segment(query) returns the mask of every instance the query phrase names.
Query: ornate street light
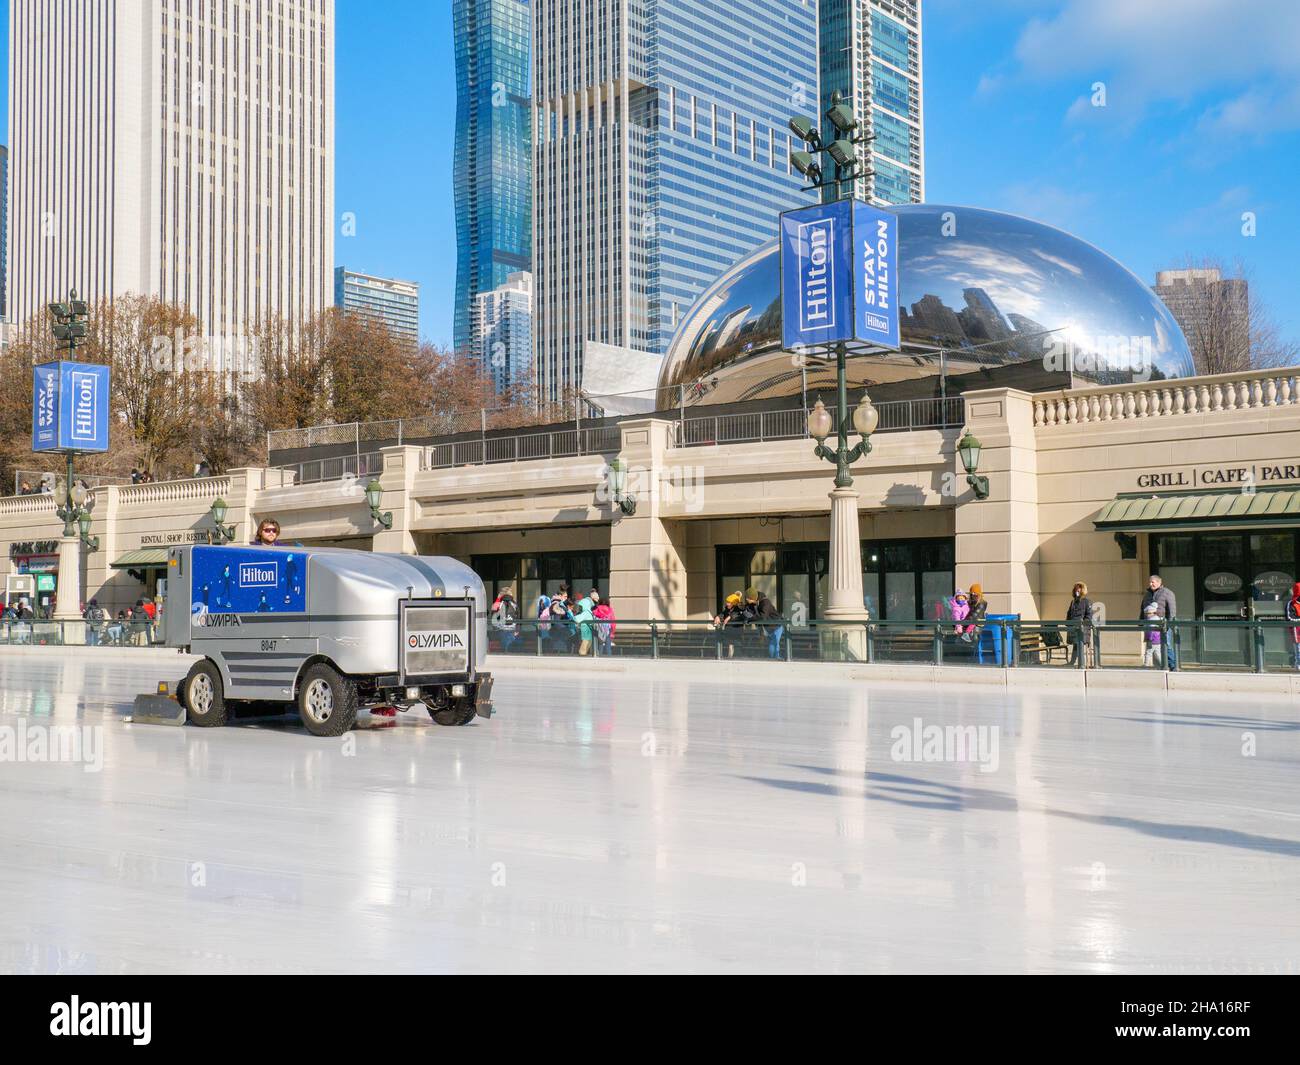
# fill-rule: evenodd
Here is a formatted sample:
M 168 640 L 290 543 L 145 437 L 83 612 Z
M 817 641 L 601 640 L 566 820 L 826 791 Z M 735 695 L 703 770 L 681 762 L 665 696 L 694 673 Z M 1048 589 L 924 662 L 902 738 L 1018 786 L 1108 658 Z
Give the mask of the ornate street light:
M 977 475 L 978 466 L 982 448 L 980 441 L 967 428 L 957 446 L 958 454 L 967 473 L 967 483 L 972 489 L 976 499 L 983 500 L 990 496 L 989 478 Z
M 393 522 L 392 512 L 380 512 L 383 491 L 382 487 L 377 479 L 372 478 L 365 488 L 365 497 L 372 519 L 385 529 L 391 529 Z
M 869 438 L 879 423 L 879 414 L 865 392 L 859 405 L 852 414 L 852 425 L 861 438 L 857 444 L 849 446 L 849 422 L 843 375 L 840 379 L 841 389 L 838 418 L 834 418 L 818 398 L 807 420 L 809 434 L 818 442 L 813 454 L 837 465 L 837 474 L 835 484 L 837 488 L 851 488 L 853 483 L 848 467 L 873 449 Z M 837 446 L 833 448 L 826 446 L 825 441 L 833 432 L 837 433 Z
M 233 525 L 228 526 L 224 524 L 229 505 L 219 496 L 211 505 L 209 512 L 215 527 L 211 539 L 218 545 L 228 543 L 235 539 L 235 531 Z
M 621 458 L 615 458 L 609 463 L 608 472 L 608 482 L 611 498 L 620 508 L 624 514 L 630 516 L 635 513 L 637 501 L 634 495 L 630 495 L 626 493 L 627 475 L 627 465 Z
M 97 551 L 99 547 L 99 538 L 90 536 L 92 517 L 88 511 L 82 510 L 77 520 L 81 544 L 89 554 Z

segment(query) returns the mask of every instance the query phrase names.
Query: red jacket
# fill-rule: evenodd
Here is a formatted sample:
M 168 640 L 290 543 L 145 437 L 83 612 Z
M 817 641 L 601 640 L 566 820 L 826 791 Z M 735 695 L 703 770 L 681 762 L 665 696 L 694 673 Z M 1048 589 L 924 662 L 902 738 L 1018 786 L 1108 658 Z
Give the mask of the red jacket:
M 1296 582 L 1293 586 L 1291 598 L 1286 605 L 1286 618 L 1290 621 L 1300 621 L 1300 582 Z M 1293 643 L 1300 644 L 1300 627 L 1293 627 L 1291 631 Z

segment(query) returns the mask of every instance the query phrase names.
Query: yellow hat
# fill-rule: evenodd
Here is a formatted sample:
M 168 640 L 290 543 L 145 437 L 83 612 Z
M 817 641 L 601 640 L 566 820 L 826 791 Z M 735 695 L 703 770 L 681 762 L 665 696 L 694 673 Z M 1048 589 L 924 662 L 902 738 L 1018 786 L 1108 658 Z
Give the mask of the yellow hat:
M 742 601 L 742 595 L 738 592 L 733 592 L 727 596 L 725 601 L 727 605 L 739 605 Z

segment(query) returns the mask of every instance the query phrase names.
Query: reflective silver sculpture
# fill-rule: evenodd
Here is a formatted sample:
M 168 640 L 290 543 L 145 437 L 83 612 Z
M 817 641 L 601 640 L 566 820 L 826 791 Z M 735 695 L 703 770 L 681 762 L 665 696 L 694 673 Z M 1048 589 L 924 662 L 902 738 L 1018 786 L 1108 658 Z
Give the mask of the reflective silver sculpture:
M 952 391 L 1003 384 L 1028 390 L 1192 376 L 1193 362 L 1181 330 L 1165 306 L 1139 278 L 1101 250 L 1059 229 L 1010 214 L 974 208 L 927 204 L 899 206 L 901 351 L 850 358 L 850 385 L 879 388 L 941 374 Z M 682 322 L 665 357 L 659 379 L 658 407 L 766 399 L 834 388 L 834 362 L 782 351 L 778 251 L 774 241 L 734 264 L 700 298 Z

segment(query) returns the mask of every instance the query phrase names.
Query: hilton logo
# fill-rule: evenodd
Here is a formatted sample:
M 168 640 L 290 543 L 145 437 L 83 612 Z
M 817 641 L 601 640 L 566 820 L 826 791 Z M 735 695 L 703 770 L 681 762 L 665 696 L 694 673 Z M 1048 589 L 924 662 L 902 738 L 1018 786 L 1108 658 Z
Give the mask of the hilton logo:
M 834 246 L 834 221 L 829 217 L 812 222 L 802 223 L 799 227 L 800 330 L 833 328 L 835 324 L 835 299 L 833 262 Z
M 276 587 L 278 583 L 278 569 L 274 564 L 254 563 L 248 563 L 239 565 L 239 584 L 240 588 Z

